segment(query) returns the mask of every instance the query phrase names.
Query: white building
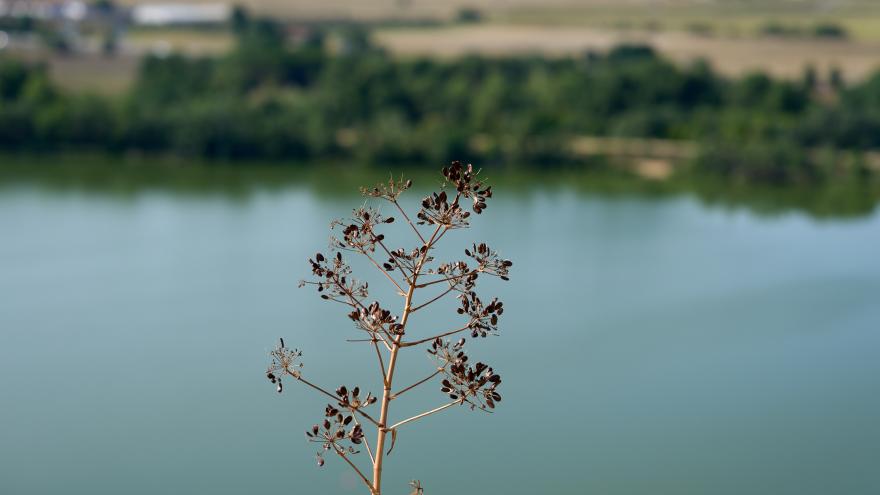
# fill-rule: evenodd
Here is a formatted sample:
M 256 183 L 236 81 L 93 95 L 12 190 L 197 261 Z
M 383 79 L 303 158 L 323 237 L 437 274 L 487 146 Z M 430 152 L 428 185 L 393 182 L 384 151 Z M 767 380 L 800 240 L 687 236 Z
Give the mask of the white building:
M 131 13 L 132 22 L 137 25 L 152 26 L 175 25 L 213 24 L 226 23 L 230 18 L 232 10 L 228 4 L 190 4 L 166 3 L 164 4 L 141 4 L 133 7 Z

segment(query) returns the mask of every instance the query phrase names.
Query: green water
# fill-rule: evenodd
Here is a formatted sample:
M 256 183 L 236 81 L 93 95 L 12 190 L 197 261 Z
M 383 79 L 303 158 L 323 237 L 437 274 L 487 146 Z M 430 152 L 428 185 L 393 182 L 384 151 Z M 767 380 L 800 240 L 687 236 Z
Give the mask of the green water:
M 760 217 L 749 209 L 708 206 L 686 195 L 594 194 L 564 181 L 531 185 L 502 176 L 496 198 L 473 231 L 448 236 L 443 253 L 453 256 L 470 240 L 486 240 L 515 262 L 512 282 L 486 284 L 485 293 L 505 300 L 500 337 L 473 343 L 471 354 L 492 364 L 503 376 L 504 401 L 493 416 L 454 408 L 403 429 L 387 465 L 386 492 L 404 494 L 408 480 L 421 479 L 429 494 L 877 494 L 880 485 L 880 214 L 821 220 L 795 211 Z M 93 179 L 61 183 L 42 180 L 7 180 L 0 185 L 0 488 L 3 495 L 230 494 L 261 493 L 318 494 L 361 493 L 356 481 L 337 458 L 318 468 L 302 432 L 322 416 L 324 401 L 290 382 L 280 396 L 265 379 L 266 353 L 279 336 L 305 351 L 306 374 L 327 385 L 354 384 L 375 392 L 380 387 L 368 350 L 342 341 L 357 334 L 339 308 L 296 286 L 309 271 L 304 259 L 326 246 L 328 221 L 360 203 L 352 187 L 360 179 L 339 175 L 243 183 L 237 175 L 219 180 L 224 186 L 191 188 L 183 171 L 179 182 L 117 180 L 92 188 Z M 443 403 L 438 384 L 410 396 L 392 419 Z M 431 366 L 421 351 L 402 355 L 403 372 L 419 379 Z M 450 305 L 413 322 L 423 332 L 454 321 Z

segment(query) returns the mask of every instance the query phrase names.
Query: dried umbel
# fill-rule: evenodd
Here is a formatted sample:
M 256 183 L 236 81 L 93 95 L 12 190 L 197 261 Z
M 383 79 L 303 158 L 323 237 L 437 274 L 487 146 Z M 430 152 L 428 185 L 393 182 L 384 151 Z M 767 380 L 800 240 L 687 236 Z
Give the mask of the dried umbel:
M 313 279 L 301 282 L 301 286 L 314 286 L 321 298 L 343 304 L 361 337 L 346 340 L 365 344 L 376 358 L 377 381 L 382 393 L 363 392 L 360 387 L 340 386 L 332 392 L 304 377 L 301 351 L 287 349 L 282 338 L 271 353 L 272 361 L 266 377 L 282 392 L 282 378 L 290 377 L 330 399 L 319 422 L 306 431 L 308 441 L 320 445 L 317 460 L 322 467 L 327 452 L 338 456 L 354 471 L 373 495 L 381 495 L 383 460 L 392 452 L 400 427 L 455 406 L 490 412 L 501 400 L 501 377 L 489 365 L 479 362 L 472 364 L 464 350 L 466 340 L 457 334 L 484 337 L 498 334 L 499 317 L 504 313 L 504 304 L 495 297 L 485 302 L 477 295 L 476 286 L 480 276 L 493 276 L 507 281 L 512 263 L 483 243 L 475 243 L 463 250 L 464 259 L 436 263 L 432 254 L 437 244 L 449 230 L 470 227 L 471 213 L 479 215 L 485 210 L 492 192 L 472 166 L 455 162 L 441 170 L 445 180 L 441 190 L 424 197 L 413 221 L 397 200 L 412 185 L 412 181 L 392 179 L 373 188 L 362 188 L 363 195 L 389 203 L 415 234 L 417 246 L 413 248 L 389 247 L 382 228 L 395 221 L 394 217 L 383 215 L 377 207 L 368 205 L 355 209 L 351 219 L 332 221 L 331 228 L 342 236 L 331 236 L 331 254 L 317 253 L 309 262 Z M 369 300 L 369 285 L 355 279 L 342 252 L 365 256 L 394 288 L 400 297 L 400 313 L 395 313 L 392 305 Z M 463 319 L 461 326 L 443 331 L 426 331 L 407 326 L 412 314 L 446 297 L 458 298 L 457 314 Z M 394 422 L 390 421 L 393 402 L 409 391 L 434 381 L 447 401 L 422 413 Z M 395 375 L 402 350 L 422 347 L 435 359 L 436 367 L 425 376 L 402 387 L 396 387 L 402 377 Z M 422 482 L 412 481 L 413 494 L 423 494 Z M 375 441 L 371 445 L 365 429 L 375 429 Z

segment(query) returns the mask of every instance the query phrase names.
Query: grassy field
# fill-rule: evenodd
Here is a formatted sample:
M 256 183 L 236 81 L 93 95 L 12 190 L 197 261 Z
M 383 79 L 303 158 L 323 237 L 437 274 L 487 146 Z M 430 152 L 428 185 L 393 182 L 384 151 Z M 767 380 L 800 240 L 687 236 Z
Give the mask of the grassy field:
M 140 29 L 130 31 L 125 41 L 128 49 L 137 53 L 161 50 L 180 51 L 195 55 L 219 53 L 225 52 L 232 47 L 234 40 L 233 34 L 226 30 L 172 29 Z
M 608 29 L 565 26 L 525 26 L 490 24 L 449 28 L 389 29 L 380 30 L 376 35 L 377 41 L 401 56 L 425 55 L 454 56 L 470 53 L 501 55 L 520 53 L 536 53 L 554 55 L 573 55 L 589 50 L 604 50 L 621 43 L 646 43 L 653 46 L 666 56 L 681 63 L 689 63 L 696 59 L 706 59 L 722 73 L 735 76 L 752 71 L 761 70 L 779 77 L 796 78 L 802 76 L 805 66 L 812 65 L 819 71 L 820 77 L 826 76 L 832 67 L 838 67 L 848 81 L 860 80 L 880 66 L 880 40 L 843 40 L 736 38 L 710 37 L 681 32 L 624 32 Z
M 820 77 L 826 77 L 831 68 L 839 68 L 847 81 L 858 81 L 880 66 L 880 0 L 421 0 L 243 0 L 244 4 L 257 13 L 291 21 L 338 19 L 372 21 L 387 20 L 431 19 L 440 23 L 434 27 L 384 27 L 377 30 L 373 38 L 399 56 L 456 56 L 472 52 L 490 55 L 537 54 L 556 56 L 578 54 L 586 50 L 603 50 L 620 43 L 648 43 L 672 59 L 685 64 L 702 57 L 725 75 L 737 76 L 757 69 L 784 78 L 799 78 L 808 64 L 816 68 Z M 222 53 L 232 45 L 231 34 L 219 30 L 171 29 L 135 30 L 129 31 L 121 58 L 107 60 L 94 57 L 52 59 L 52 72 L 67 87 L 115 91 L 125 87 L 134 67 L 132 60 L 145 52 L 175 50 L 193 54 Z M 844 28 L 845 39 L 812 38 L 808 33 L 822 22 Z M 470 24 L 449 22 L 464 7 L 476 9 L 483 15 L 483 22 Z M 804 35 L 772 36 L 762 34 L 771 23 L 786 29 L 801 30 Z M 129 5 L 148 0 L 121 0 Z M 211 3 L 217 0 L 191 0 Z
M 700 21 L 719 26 L 732 25 L 744 28 L 768 17 L 805 23 L 816 19 L 841 20 L 858 26 L 867 17 L 880 18 L 880 2 L 873 0 L 596 0 L 317 0 L 241 0 L 240 3 L 259 13 L 290 19 L 343 18 L 361 20 L 421 18 L 452 19 L 463 8 L 477 9 L 492 21 L 523 23 L 577 24 L 604 27 L 620 25 L 638 25 L 653 21 L 679 30 L 689 23 Z M 122 4 L 135 4 L 144 0 L 121 0 Z M 217 0 L 189 0 L 197 2 L 213 3 Z
M 565 6 L 543 5 L 514 7 L 493 15 L 493 21 L 510 24 L 568 26 L 584 26 L 625 30 L 670 31 L 685 31 L 724 37 L 757 37 L 769 23 L 807 31 L 819 24 L 832 24 L 842 27 L 850 38 L 880 40 L 880 2 L 863 0 L 833 2 L 768 0 L 763 2 L 731 1 L 701 2 L 684 0 L 660 1 L 603 2 L 590 0 Z

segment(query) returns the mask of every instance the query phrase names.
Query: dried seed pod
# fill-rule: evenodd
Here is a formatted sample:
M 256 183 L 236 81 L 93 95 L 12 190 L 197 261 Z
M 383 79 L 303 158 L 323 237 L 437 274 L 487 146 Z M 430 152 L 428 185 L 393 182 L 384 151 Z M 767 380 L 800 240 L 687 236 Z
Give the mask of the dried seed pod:
M 362 191 L 366 196 L 390 200 L 416 232 L 420 242 L 413 247 L 388 250 L 383 226 L 394 223 L 395 219 L 368 205 L 354 209 L 351 218 L 332 222 L 331 227 L 339 237 L 331 237 L 331 253 L 318 252 L 309 261 L 314 280 L 301 282 L 299 286 L 314 285 L 320 297 L 347 305 L 346 313 L 358 329 L 367 333 L 367 338 L 351 340 L 355 342 L 369 342 L 383 358 L 379 343 L 389 347 L 409 330 L 402 322 L 409 320 L 409 314 L 449 293 L 458 298 L 457 313 L 467 316 L 468 322 L 463 329 L 440 334 L 446 336 L 467 330 L 474 338 L 494 334 L 504 309 L 502 302 L 495 298 L 485 304 L 476 294 L 475 287 L 481 274 L 492 275 L 507 281 L 512 262 L 501 258 L 485 242 L 475 243 L 464 251 L 468 261 L 455 261 L 434 265 L 434 243 L 451 229 L 468 227 L 472 214 L 482 214 L 493 191 L 479 177 L 479 170 L 457 161 L 442 170 L 445 181 L 441 190 L 424 197 L 413 223 L 397 201 L 399 195 L 412 186 L 412 180 L 393 180 Z M 374 426 L 377 420 L 363 410 L 379 400 L 368 391 L 362 399 L 359 387 L 340 386 L 333 393 L 313 384 L 301 375 L 300 351 L 286 348 L 283 340 L 279 339 L 280 344 L 271 354 L 273 359 L 266 376 L 282 392 L 282 376 L 289 375 L 338 401 L 326 406 L 323 419 L 306 432 L 307 441 L 319 444 L 324 452 L 331 451 L 343 457 L 359 453 L 354 447 L 365 441 L 363 429 L 356 416 L 361 415 Z M 438 371 L 442 373 L 441 391 L 456 403 L 475 409 L 493 410 L 502 399 L 498 389 L 502 378 L 483 362 L 472 363 L 464 352 L 465 338 L 451 343 L 440 338 L 406 341 L 407 347 L 430 342 L 427 352 L 438 361 Z M 368 284 L 353 279 L 351 266 L 343 259 L 342 250 L 364 255 L 396 284 L 397 293 L 405 293 L 406 284 L 413 291 L 440 283 L 449 284 L 447 291 L 421 305 L 406 305 L 403 314 L 395 315 L 375 301 L 367 304 Z M 427 237 L 416 225 L 436 225 L 435 233 Z M 390 427 L 391 444 L 386 453 L 390 454 L 396 442 L 397 427 Z M 437 373 L 402 390 L 408 390 L 431 380 Z M 375 252 L 388 254 L 387 262 L 373 257 Z M 422 494 L 421 483 L 413 482 L 414 494 Z M 324 464 L 324 455 L 319 451 L 317 458 L 319 466 Z M 398 422 L 405 423 L 421 418 L 424 414 Z M 389 394 L 392 386 L 389 382 L 384 390 Z M 398 398 L 394 395 L 383 399 Z

